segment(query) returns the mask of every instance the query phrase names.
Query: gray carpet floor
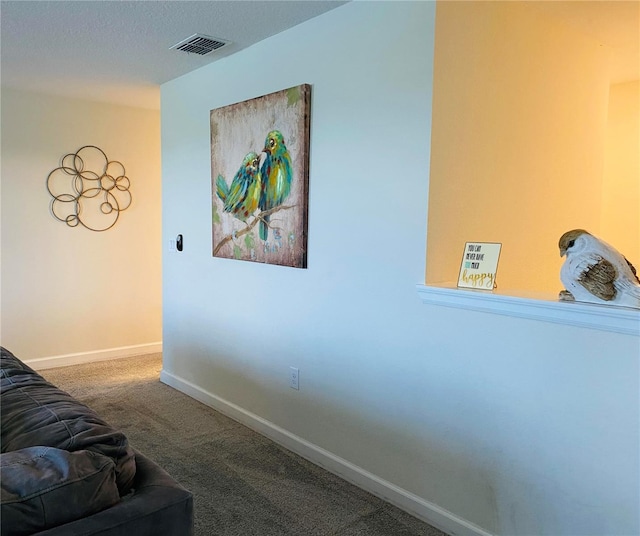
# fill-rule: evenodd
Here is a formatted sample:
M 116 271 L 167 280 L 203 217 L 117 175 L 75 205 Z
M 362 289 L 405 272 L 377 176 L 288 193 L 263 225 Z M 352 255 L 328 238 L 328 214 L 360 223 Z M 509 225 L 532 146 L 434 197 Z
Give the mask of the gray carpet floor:
M 155 461 L 194 494 L 195 534 L 201 536 L 447 536 L 440 531 L 313 464 L 211 408 L 161 383 L 159 377 L 162 363 L 160 354 L 58 368 L 41 371 L 45 378 L 93 408 L 110 424 L 124 431 L 133 446 Z

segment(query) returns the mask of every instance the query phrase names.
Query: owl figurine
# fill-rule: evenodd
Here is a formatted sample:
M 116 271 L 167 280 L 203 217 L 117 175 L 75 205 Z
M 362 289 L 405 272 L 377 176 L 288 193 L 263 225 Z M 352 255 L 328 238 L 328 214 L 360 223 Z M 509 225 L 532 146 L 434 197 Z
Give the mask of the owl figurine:
M 632 264 L 612 246 L 582 229 L 576 229 L 564 233 L 559 241 L 560 256 L 567 256 L 560 272 L 560 278 L 566 289 L 560 292 L 560 299 L 566 301 L 577 301 L 640 308 L 640 281 Z

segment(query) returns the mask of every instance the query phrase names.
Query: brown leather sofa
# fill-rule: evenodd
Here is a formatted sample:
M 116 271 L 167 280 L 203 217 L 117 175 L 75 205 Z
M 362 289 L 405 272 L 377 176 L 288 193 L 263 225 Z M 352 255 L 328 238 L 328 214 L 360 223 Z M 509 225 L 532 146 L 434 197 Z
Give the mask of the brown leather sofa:
M 156 464 L 128 444 L 127 438 L 104 421 L 94 411 L 50 383 L 7 350 L 0 347 L 0 410 L 1 414 L 0 457 L 0 481 L 1 493 L 0 536 L 25 536 L 35 534 L 43 536 L 131 536 L 190 536 L 193 532 L 193 496 Z

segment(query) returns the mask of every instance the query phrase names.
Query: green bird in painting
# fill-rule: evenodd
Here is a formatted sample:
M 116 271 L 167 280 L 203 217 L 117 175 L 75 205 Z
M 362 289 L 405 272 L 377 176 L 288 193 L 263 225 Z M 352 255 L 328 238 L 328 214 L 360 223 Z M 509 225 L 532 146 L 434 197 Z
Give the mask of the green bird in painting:
M 219 175 L 216 182 L 217 195 L 224 202 L 224 211 L 232 214 L 243 222 L 257 210 L 260 198 L 262 181 L 259 166 L 260 157 L 254 152 L 250 152 L 244 158 L 242 164 L 235 175 L 233 179 L 230 187 L 228 187 L 223 176 Z
M 262 182 L 259 204 L 260 210 L 265 211 L 275 208 L 282 204 L 290 193 L 292 180 L 291 158 L 285 144 L 284 138 L 281 132 L 276 129 L 267 134 L 263 151 L 267 154 L 261 168 Z M 266 215 L 260 223 L 259 235 L 261 239 L 267 241 L 270 216 Z

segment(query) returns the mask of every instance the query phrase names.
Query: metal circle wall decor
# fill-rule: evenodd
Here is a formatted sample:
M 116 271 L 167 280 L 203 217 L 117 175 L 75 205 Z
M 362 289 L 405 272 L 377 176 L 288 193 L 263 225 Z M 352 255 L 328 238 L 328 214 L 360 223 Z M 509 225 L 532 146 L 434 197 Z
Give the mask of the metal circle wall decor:
M 118 161 L 110 161 L 101 149 L 92 145 L 85 145 L 73 153 L 69 153 L 62 158 L 61 165 L 50 172 L 47 178 L 47 190 L 53 198 L 51 204 L 51 211 L 54 217 L 72 227 L 80 225 L 89 230 L 99 232 L 108 230 L 115 225 L 121 213 L 131 205 L 130 181 L 123 164 Z

